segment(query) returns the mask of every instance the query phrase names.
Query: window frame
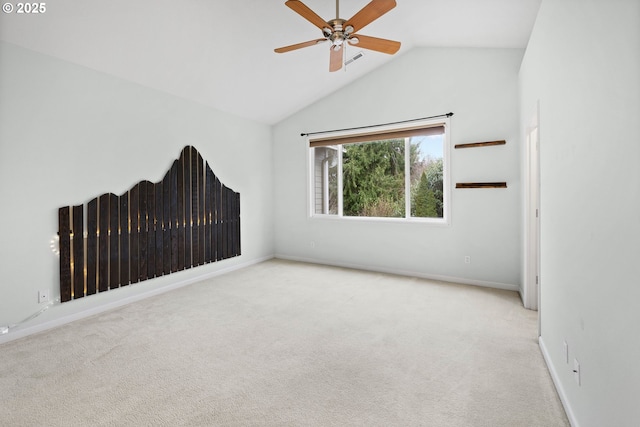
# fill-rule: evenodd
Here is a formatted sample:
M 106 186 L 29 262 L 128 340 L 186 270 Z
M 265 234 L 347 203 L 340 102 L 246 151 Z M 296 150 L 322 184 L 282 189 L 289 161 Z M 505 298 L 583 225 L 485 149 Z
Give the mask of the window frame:
M 307 164 L 307 210 L 308 218 L 315 220 L 331 220 L 362 221 L 404 223 L 418 223 L 439 226 L 449 226 L 451 215 L 451 171 L 450 118 L 443 118 L 416 120 L 409 123 L 404 123 L 375 126 L 328 132 L 306 136 L 305 140 L 308 159 Z M 334 138 L 340 138 L 364 134 L 372 137 L 371 141 L 381 140 L 385 139 L 385 133 L 418 128 L 436 127 L 440 126 L 444 127 L 443 141 L 443 218 L 411 217 L 410 200 L 410 187 L 407 185 L 411 175 L 406 171 L 410 166 L 407 157 L 411 154 L 407 147 L 410 143 L 405 138 L 405 217 L 386 217 L 346 216 L 343 213 L 343 163 L 341 150 L 338 150 L 338 210 L 337 214 L 315 213 L 315 163 L 314 148 L 311 144 L 314 140 Z M 325 145 L 329 147 L 336 145 Z

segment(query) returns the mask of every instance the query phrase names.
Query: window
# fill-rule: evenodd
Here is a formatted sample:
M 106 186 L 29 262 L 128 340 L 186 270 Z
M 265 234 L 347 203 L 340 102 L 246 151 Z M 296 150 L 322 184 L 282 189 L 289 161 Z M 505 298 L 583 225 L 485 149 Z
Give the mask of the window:
M 309 140 L 310 158 L 311 216 L 338 217 L 347 218 L 354 217 L 407 219 L 446 223 L 448 216 L 448 126 L 448 118 L 435 121 L 414 122 L 410 125 L 378 127 L 354 131 L 311 136 Z

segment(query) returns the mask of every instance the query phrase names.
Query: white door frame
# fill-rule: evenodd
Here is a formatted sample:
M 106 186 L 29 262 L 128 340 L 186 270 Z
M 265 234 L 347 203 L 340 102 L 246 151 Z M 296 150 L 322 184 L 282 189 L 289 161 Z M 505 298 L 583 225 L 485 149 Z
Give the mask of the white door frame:
M 530 124 L 526 130 L 525 172 L 526 172 L 525 191 L 524 238 L 525 242 L 523 301 L 525 308 L 539 311 L 540 299 L 540 184 L 539 150 L 539 102 Z

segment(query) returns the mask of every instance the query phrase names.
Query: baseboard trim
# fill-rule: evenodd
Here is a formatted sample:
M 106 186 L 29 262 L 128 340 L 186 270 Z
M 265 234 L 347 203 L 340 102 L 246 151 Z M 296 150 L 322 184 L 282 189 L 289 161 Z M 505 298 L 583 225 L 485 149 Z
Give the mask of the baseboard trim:
M 211 272 L 156 288 L 150 290 L 145 292 L 127 297 L 120 300 L 111 302 L 57 318 L 52 320 L 31 326 L 19 327 L 19 326 L 5 334 L 0 336 L 0 344 L 25 337 L 51 329 L 85 318 L 111 310 L 157 295 L 161 294 L 198 282 L 222 275 L 266 261 L 275 257 L 270 255 L 234 265 Z
M 448 276 L 429 274 L 415 271 L 380 267 L 368 265 L 363 265 L 352 263 L 346 263 L 299 257 L 283 254 L 276 254 L 275 258 L 287 260 L 318 264 L 376 272 L 421 278 L 425 279 L 469 285 L 492 288 L 519 292 L 521 288 L 517 285 L 495 282 L 478 280 Z
M 539 336 L 539 346 L 545 362 L 549 371 L 553 382 L 570 423 L 572 427 L 580 427 L 573 412 L 565 391 L 560 380 L 555 367 L 552 362 L 542 336 Z

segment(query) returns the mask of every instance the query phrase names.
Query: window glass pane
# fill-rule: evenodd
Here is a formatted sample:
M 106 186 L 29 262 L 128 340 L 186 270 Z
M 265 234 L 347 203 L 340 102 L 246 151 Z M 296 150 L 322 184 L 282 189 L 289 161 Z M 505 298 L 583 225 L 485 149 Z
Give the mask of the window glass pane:
M 442 223 L 451 208 L 444 206 L 449 189 L 444 186 L 448 179 L 449 165 L 445 164 L 448 145 L 446 134 L 448 122 L 440 122 L 435 120 L 406 127 L 386 127 L 380 130 L 364 128 L 357 128 L 358 133 L 338 131 L 322 138 L 309 139 L 310 149 L 311 197 L 310 204 L 312 215 L 331 215 L 343 217 L 420 218 L 433 222 Z
M 404 138 L 343 145 L 343 216 L 391 217 L 405 217 L 404 176 L 405 161 L 404 150 L 405 142 Z
M 443 218 L 443 169 L 444 147 L 444 135 L 432 135 L 412 137 L 410 141 L 410 157 L 411 211 L 411 217 L 434 218 Z
M 338 147 L 334 146 L 327 147 L 320 147 L 314 148 L 314 170 L 313 174 L 314 196 L 314 212 L 317 214 L 327 214 L 338 215 Z

